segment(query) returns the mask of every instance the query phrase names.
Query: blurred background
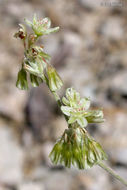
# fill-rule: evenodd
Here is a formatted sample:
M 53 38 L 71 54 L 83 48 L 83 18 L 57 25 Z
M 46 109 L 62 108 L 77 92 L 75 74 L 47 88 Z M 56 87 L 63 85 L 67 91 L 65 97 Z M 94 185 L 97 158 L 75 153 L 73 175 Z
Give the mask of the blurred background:
M 24 22 L 24 17 L 32 19 L 34 12 L 40 17 L 50 17 L 52 21 L 52 26 L 60 26 L 60 32 L 46 36 L 40 41 L 45 47 L 45 51 L 52 56 L 52 63 L 56 68 L 61 76 L 65 84 L 61 93 L 63 96 L 66 88 L 72 86 L 84 96 L 91 96 L 92 107 L 103 108 L 106 120 L 105 123 L 98 125 L 88 125 L 88 131 L 95 139 L 101 143 L 109 158 L 107 163 L 120 174 L 123 178 L 127 179 L 127 4 L 125 0 L 118 1 L 118 0 L 57 0 L 0 0 L 0 98 L 0 190 L 103 190 L 122 190 L 127 189 L 103 170 L 97 166 L 87 171 L 81 171 L 74 169 L 66 169 L 61 166 L 53 166 L 50 161 L 48 155 L 52 148 L 55 141 L 63 132 L 67 125 L 47 87 L 43 84 L 38 88 L 31 88 L 28 92 L 18 90 L 15 86 L 17 73 L 21 65 L 23 54 L 23 48 L 21 42 L 12 36 L 18 29 L 18 24 Z

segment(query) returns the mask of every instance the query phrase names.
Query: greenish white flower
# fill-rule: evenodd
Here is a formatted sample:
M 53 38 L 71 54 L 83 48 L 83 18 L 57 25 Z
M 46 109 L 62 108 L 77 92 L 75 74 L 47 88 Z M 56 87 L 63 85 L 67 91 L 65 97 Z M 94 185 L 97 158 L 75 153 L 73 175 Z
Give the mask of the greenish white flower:
M 107 156 L 103 150 L 100 144 L 93 139 L 89 136 L 80 128 L 75 128 L 77 129 L 71 128 L 66 130 L 65 131 L 62 137 L 57 141 L 52 150 L 49 156 L 50 156 L 51 161 L 55 164 L 61 164 L 69 168 L 72 166 L 76 167 L 80 169 L 88 169 L 92 167 L 94 165 L 99 163 L 100 161 L 108 159 L 107 158 Z
M 90 104 L 90 99 L 86 97 L 82 98 L 80 98 L 80 96 L 78 92 L 77 92 L 72 88 L 68 88 L 66 91 L 66 97 L 63 97 L 62 101 L 64 105 L 62 106 L 61 107 L 62 112 L 69 117 L 68 123 L 71 124 L 75 122 L 76 122 L 82 127 L 86 127 L 88 123 L 99 123 L 104 121 L 103 117 L 103 113 L 102 110 L 98 110 L 94 111 L 95 110 L 89 110 Z
M 51 22 L 49 18 L 39 19 L 37 19 L 36 14 L 35 14 L 33 18 L 33 21 L 32 22 L 26 19 L 25 20 L 26 23 L 31 27 L 32 27 L 33 30 L 36 35 L 39 36 L 46 35 L 51 33 L 56 32 L 59 30 L 59 27 L 50 28 L 51 24 Z

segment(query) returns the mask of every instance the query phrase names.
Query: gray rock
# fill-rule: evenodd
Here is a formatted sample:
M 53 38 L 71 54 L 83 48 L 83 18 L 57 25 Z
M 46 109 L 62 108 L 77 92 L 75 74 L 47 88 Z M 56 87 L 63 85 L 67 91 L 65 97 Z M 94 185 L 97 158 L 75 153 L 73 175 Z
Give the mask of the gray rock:
M 101 30 L 100 30 L 102 34 L 106 37 L 110 39 L 119 40 L 123 39 L 124 34 L 124 30 L 122 26 L 122 20 L 118 17 L 110 17 L 110 18 L 105 20 L 103 25 L 102 26 Z
M 45 189 L 42 183 L 36 182 L 34 182 L 30 181 L 32 182 L 21 183 L 23 184 L 19 185 L 18 190 L 45 190 Z
M 24 157 L 23 150 L 16 140 L 11 130 L 5 126 L 1 127 L 0 128 L 0 156 L 0 181 L 3 183 L 9 184 L 10 185 L 17 184 L 22 181 L 23 178 L 22 167 Z
M 100 0 L 88 1 L 90 0 L 79 0 L 79 1 L 81 4 L 83 6 L 90 9 L 100 8 L 101 4 L 102 1 Z

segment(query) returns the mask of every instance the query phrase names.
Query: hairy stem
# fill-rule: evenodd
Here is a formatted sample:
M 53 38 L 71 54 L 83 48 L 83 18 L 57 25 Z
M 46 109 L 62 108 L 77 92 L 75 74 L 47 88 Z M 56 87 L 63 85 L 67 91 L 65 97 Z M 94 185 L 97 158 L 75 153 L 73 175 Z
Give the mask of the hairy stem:
M 126 186 L 127 186 L 127 181 L 125 180 L 121 177 L 112 169 L 108 166 L 107 166 L 103 163 L 102 162 L 98 163 L 99 166 L 109 173 L 123 184 Z

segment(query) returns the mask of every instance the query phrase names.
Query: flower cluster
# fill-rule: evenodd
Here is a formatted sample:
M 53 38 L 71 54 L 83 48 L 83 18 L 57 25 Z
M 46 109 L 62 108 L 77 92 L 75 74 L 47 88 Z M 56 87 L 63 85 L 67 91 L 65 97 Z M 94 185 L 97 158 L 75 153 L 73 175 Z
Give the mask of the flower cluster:
M 104 121 L 103 117 L 103 113 L 102 110 L 89 110 L 90 104 L 90 99 L 86 97 L 84 98 L 80 98 L 80 94 L 77 92 L 72 88 L 68 88 L 66 91 L 66 98 L 64 97 L 63 96 L 62 101 L 64 105 L 62 106 L 61 107 L 62 112 L 69 117 L 68 123 L 71 124 L 76 122 L 82 127 L 86 127 L 88 123 L 99 123 Z
M 23 42 L 24 46 L 24 57 L 22 63 L 22 67 L 18 74 L 16 85 L 19 89 L 26 90 L 28 89 L 28 85 L 27 74 L 30 78 L 30 80 L 33 87 L 40 86 L 38 85 L 44 81 L 48 84 L 48 85 L 51 91 L 56 91 L 60 89 L 63 84 L 61 79 L 54 67 L 50 65 L 49 60 L 50 62 L 50 57 L 46 52 L 45 54 L 43 46 L 39 46 L 35 45 L 36 42 L 39 36 L 40 36 L 54 32 L 56 32 L 59 28 L 60 27 L 50 28 L 51 22 L 49 18 L 45 18 L 40 20 L 37 19 L 36 15 L 34 15 L 33 22 L 26 20 L 26 23 L 30 26 L 31 26 L 34 32 L 28 35 L 25 26 L 20 24 L 20 28 L 18 32 L 14 35 L 16 38 L 20 38 Z
M 33 30 L 36 35 L 39 36 L 46 35 L 51 33 L 56 32 L 60 29 L 58 28 L 60 27 L 50 28 L 51 24 L 51 22 L 49 18 L 39 19 L 37 19 L 36 14 L 35 14 L 33 18 L 33 22 L 29 21 L 30 20 L 25 19 L 26 23 L 31 27 L 32 27 Z
M 72 128 L 66 129 L 63 135 L 56 143 L 51 153 L 50 154 L 51 161 L 55 164 L 61 164 L 69 168 L 72 166 L 76 167 L 80 169 L 88 169 L 92 167 L 94 165 L 99 163 L 100 161 L 108 159 L 100 144 L 93 139 L 89 136 L 88 135 L 86 131 L 85 132 L 82 128 L 76 127 L 78 128 Z

